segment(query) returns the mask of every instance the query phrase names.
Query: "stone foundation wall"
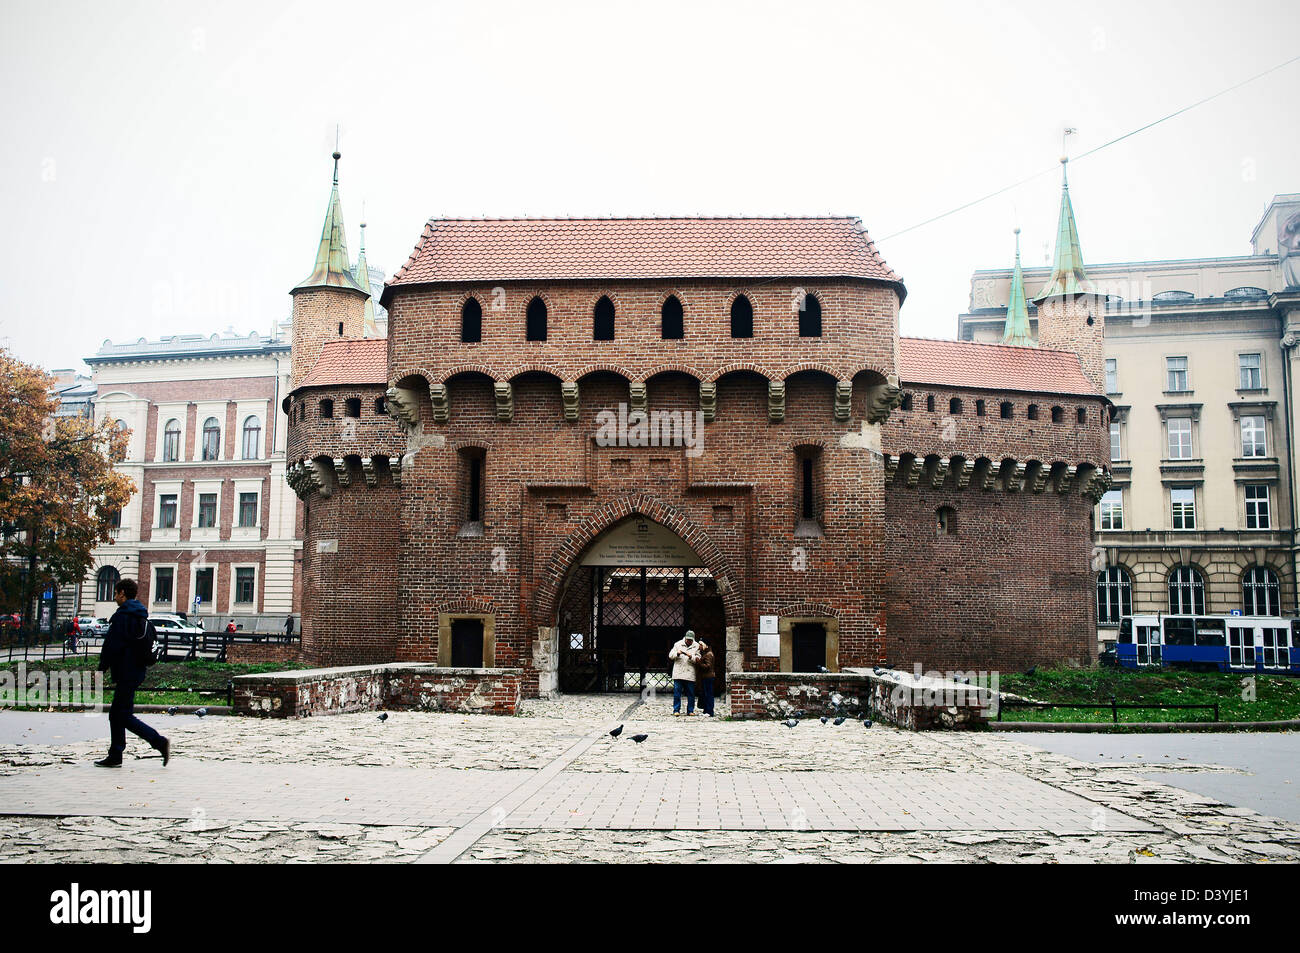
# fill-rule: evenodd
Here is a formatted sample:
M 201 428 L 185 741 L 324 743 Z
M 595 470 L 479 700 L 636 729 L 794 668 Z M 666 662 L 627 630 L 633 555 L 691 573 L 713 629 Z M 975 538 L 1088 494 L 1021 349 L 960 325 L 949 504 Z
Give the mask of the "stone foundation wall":
M 509 715 L 517 713 L 522 673 L 517 669 L 470 669 L 399 663 L 373 666 L 354 666 L 238 676 L 233 679 L 233 712 L 238 715 L 285 718 L 386 709 L 401 710 L 428 710 Z
M 802 710 L 806 719 L 839 714 L 858 719 L 867 717 L 910 730 L 961 729 L 987 726 L 987 689 L 937 679 L 917 678 L 902 672 L 885 672 L 879 676 L 867 669 L 838 673 L 734 673 L 729 676 L 729 703 L 733 719 L 785 719 Z M 838 696 L 838 708 L 832 696 Z
M 262 642 L 258 643 L 232 643 L 227 646 L 227 662 L 234 664 L 297 663 L 301 657 L 301 644 L 295 641 L 291 643 Z

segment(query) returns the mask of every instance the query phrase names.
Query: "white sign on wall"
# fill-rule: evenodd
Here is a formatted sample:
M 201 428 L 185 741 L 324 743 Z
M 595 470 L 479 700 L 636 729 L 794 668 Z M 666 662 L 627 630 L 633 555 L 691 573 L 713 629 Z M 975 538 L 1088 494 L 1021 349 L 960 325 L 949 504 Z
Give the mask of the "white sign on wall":
M 317 541 L 316 550 L 318 554 L 331 553 L 338 553 L 338 544 L 337 539 L 321 539 Z
M 761 615 L 759 618 L 759 634 L 774 634 L 778 633 L 778 617 L 775 615 Z
M 580 562 L 587 566 L 626 566 L 693 567 L 702 565 L 702 561 L 686 543 L 671 530 L 650 520 L 632 518 L 617 524 L 596 541 Z
M 780 638 L 778 633 L 762 633 L 760 632 L 758 636 L 758 657 L 780 657 Z

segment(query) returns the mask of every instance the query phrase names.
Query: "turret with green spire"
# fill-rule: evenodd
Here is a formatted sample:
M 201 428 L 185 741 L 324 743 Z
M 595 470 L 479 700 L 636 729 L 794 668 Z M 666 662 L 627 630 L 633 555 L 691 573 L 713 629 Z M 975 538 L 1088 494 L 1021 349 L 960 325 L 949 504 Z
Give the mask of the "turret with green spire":
M 1069 193 L 1066 171 L 1067 157 L 1061 157 L 1063 182 L 1053 271 L 1047 282 L 1034 300 L 1036 304 L 1049 296 L 1089 294 L 1093 292 L 1092 286 L 1086 274 L 1076 224 Z
M 1018 226 L 1014 231 L 1016 239 L 1015 263 L 1013 273 L 1002 343 L 1017 346 L 1033 346 L 1034 342 L 1031 336 L 1021 263 L 1019 238 L 1020 230 Z
M 370 282 L 365 247 L 365 237 L 366 221 L 361 221 L 360 226 L 361 234 L 359 256 L 353 272 L 357 284 L 370 296 L 365 301 L 363 325 L 365 337 L 375 337 L 379 334 L 374 305 L 374 299 Z
M 338 188 L 338 164 L 341 154 L 336 150 L 333 154 L 334 164 L 333 185 L 316 257 L 314 268 L 311 274 L 294 288 L 294 292 L 311 288 L 334 287 L 369 294 L 369 290 L 362 287 L 352 275 Z

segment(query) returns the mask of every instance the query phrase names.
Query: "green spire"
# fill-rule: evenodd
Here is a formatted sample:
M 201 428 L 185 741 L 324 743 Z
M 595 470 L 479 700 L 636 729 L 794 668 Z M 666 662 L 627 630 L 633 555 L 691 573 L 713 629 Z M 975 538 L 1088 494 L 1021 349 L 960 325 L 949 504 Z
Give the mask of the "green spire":
M 363 334 L 367 337 L 378 336 L 378 329 L 377 325 L 365 251 L 365 232 L 366 224 L 363 220 L 360 225 L 361 233 L 359 256 L 354 271 L 354 276 L 359 286 L 370 296 L 365 300 L 363 323 Z
M 1016 237 L 1016 254 L 1002 343 L 1017 346 L 1034 346 L 1030 333 L 1029 319 L 1021 265 L 1019 240 L 1020 228 L 1014 229 Z
M 1045 286 L 1033 300 L 1037 303 L 1049 297 L 1086 294 L 1093 293 L 1093 288 L 1086 275 L 1073 211 L 1069 195 L 1065 167 L 1068 160 L 1064 156 L 1061 160 L 1063 173 L 1063 187 L 1053 270 Z
M 333 186 L 313 271 L 309 277 L 295 287 L 293 291 L 329 287 L 367 293 L 366 289 L 359 285 L 350 272 L 343 219 L 338 189 L 338 161 L 342 155 L 336 150 L 333 154 L 334 164 Z

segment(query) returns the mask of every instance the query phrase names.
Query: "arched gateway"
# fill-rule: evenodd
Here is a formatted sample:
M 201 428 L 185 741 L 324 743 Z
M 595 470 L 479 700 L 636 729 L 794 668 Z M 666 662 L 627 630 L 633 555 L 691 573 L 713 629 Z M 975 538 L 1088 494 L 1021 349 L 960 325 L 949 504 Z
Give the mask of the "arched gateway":
M 650 686 L 657 691 L 671 687 L 667 653 L 688 628 L 713 648 L 719 689 L 726 673 L 726 614 L 717 576 L 694 549 L 675 531 L 641 514 L 627 516 L 601 533 L 585 548 L 565 577 L 556 608 L 556 637 L 558 653 L 558 681 L 560 692 L 639 692 Z

